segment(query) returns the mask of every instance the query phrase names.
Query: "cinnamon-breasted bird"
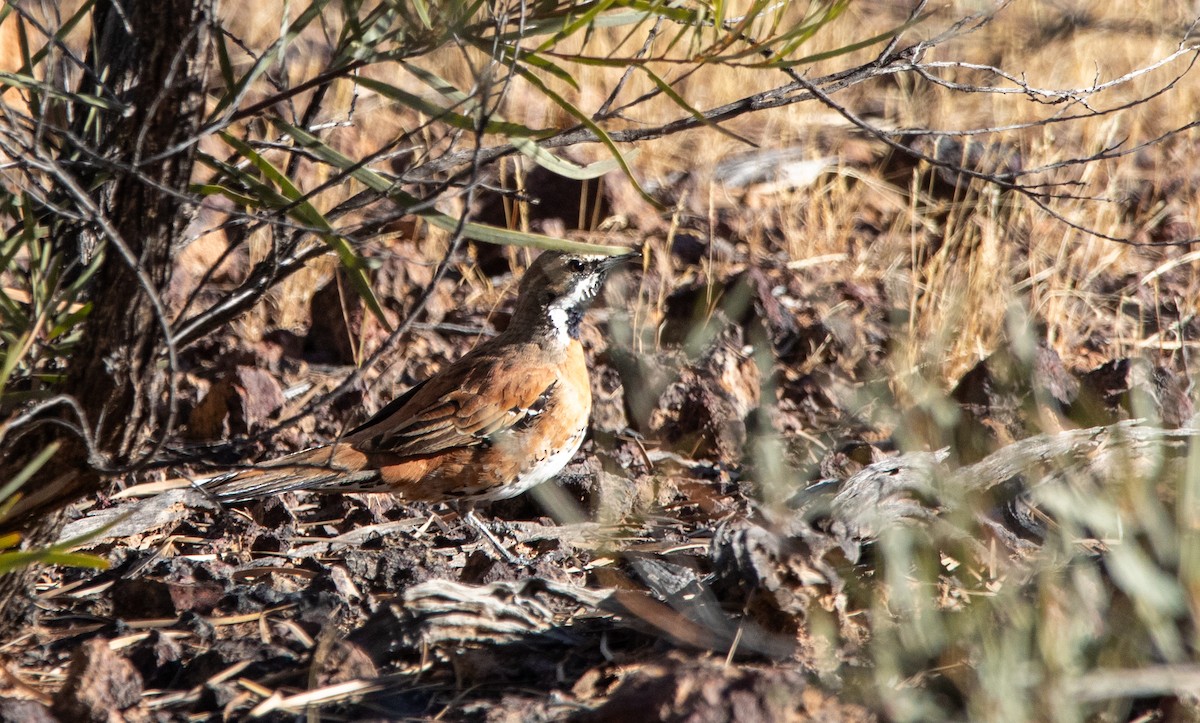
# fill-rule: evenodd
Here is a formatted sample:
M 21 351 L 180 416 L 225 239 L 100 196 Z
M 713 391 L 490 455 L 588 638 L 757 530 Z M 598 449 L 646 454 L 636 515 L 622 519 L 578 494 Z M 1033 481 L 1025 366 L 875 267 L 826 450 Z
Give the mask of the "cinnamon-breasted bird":
M 479 502 L 510 498 L 556 476 L 577 452 L 586 434 L 591 407 L 589 377 L 579 333 L 581 320 L 611 267 L 633 255 L 615 256 L 542 252 L 522 278 L 512 319 L 505 330 L 383 407 L 377 414 L 333 444 L 303 451 L 204 483 L 204 487 L 225 501 L 239 501 L 299 490 L 322 492 L 389 492 L 407 500 L 435 502 Z

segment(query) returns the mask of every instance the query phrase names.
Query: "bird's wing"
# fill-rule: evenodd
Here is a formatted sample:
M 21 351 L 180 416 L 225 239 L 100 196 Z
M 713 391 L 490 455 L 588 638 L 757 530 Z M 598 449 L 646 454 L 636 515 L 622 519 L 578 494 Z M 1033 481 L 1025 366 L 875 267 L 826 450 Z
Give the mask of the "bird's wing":
M 544 409 L 557 382 L 553 370 L 546 368 L 509 370 L 501 359 L 491 359 L 486 362 L 453 367 L 423 383 L 384 408 L 367 423 L 352 432 L 348 440 L 356 449 L 368 453 L 382 452 L 404 456 L 430 455 L 452 448 L 488 444 L 495 433 L 525 425 Z
M 409 389 L 403 394 L 390 402 L 379 410 L 366 421 L 346 433 L 346 437 L 352 437 L 367 429 L 378 425 L 399 412 L 419 393 L 430 380 L 426 379 L 418 383 Z

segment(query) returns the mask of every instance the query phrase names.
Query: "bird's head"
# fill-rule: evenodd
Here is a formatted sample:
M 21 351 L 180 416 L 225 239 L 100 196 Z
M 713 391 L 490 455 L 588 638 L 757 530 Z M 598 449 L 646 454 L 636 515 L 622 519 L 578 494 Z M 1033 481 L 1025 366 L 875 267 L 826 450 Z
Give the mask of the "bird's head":
M 580 320 L 602 286 L 607 272 L 620 263 L 636 256 L 637 252 L 622 255 L 578 254 L 555 251 L 548 251 L 541 254 L 526 272 L 520 284 L 512 324 L 518 328 L 542 329 L 549 332 L 562 341 L 578 337 Z

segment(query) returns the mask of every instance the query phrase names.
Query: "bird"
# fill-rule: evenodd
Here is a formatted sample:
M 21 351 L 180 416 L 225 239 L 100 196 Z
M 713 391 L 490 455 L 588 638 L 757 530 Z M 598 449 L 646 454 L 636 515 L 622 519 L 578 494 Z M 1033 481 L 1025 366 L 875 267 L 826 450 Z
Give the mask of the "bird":
M 582 320 L 612 267 L 638 255 L 637 251 L 619 255 L 598 255 L 545 251 L 537 257 L 521 279 L 511 321 L 501 334 L 481 343 L 444 369 L 412 387 L 337 441 L 206 480 L 200 487 L 223 502 L 241 502 L 291 491 L 390 493 L 406 501 L 465 505 L 468 519 L 506 555 L 506 551 L 474 516 L 474 505 L 514 497 L 557 476 L 578 451 L 587 432 L 591 408 L 591 387 L 579 330 Z

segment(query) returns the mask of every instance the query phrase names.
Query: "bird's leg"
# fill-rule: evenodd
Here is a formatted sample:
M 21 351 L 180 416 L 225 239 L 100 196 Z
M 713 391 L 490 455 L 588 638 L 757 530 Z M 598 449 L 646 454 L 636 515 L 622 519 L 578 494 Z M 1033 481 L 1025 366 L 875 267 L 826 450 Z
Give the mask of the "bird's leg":
M 512 552 L 505 548 L 489 527 L 475 515 L 474 508 L 469 508 L 462 517 L 477 530 L 484 538 L 488 540 L 506 562 L 514 565 L 527 567 L 532 564 L 530 560 L 513 554 Z

